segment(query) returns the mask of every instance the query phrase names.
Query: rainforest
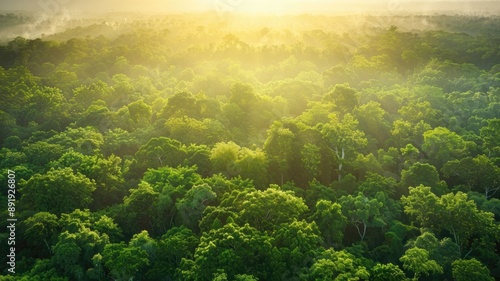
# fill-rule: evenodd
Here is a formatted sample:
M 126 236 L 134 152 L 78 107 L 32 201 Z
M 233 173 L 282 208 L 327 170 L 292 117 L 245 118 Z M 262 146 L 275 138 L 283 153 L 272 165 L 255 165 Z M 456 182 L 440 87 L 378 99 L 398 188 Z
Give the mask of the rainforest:
M 56 14 L 41 18 L 29 13 L 0 13 L 0 221 L 1 281 L 137 280 L 236 281 L 403 280 L 500 280 L 500 88 L 500 17 L 494 15 L 402 13 L 289 14 L 239 13 L 228 10 L 148 15 L 134 11 L 77 17 Z

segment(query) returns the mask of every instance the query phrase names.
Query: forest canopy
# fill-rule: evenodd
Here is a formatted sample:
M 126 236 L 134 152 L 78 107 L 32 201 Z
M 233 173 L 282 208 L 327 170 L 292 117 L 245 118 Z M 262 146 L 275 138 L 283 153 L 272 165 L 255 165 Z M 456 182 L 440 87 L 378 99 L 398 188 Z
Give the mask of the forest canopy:
M 189 280 L 196 281 L 249 280 L 500 280 L 500 190 L 500 17 L 452 15 L 330 16 L 311 15 L 279 16 L 205 13 L 175 15 L 71 19 L 64 23 L 65 29 L 32 37 L 29 28 L 24 36 L 5 35 L 32 20 L 28 15 L 0 14 L 3 38 L 0 47 L 0 182 L 12 184 L 11 174 L 15 174 L 16 194 L 15 273 L 4 268 L 0 280 Z M 9 263 L 9 228 L 1 229 L 0 263 Z M 10 202 L 7 187 L 0 194 L 2 202 Z M 2 221 L 9 221 L 9 209 L 0 210 Z M 37 27 L 49 27 L 56 23 L 46 20 Z

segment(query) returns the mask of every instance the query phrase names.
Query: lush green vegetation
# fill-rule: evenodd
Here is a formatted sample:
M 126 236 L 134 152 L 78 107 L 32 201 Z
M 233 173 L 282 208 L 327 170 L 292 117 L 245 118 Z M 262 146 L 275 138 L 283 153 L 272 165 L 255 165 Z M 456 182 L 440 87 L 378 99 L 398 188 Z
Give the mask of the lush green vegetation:
M 80 20 L 78 27 L 37 39 L 14 38 L 0 47 L 0 171 L 0 182 L 7 183 L 8 170 L 14 170 L 17 182 L 16 275 L 5 270 L 0 280 L 208 280 L 492 280 L 500 278 L 499 236 L 500 231 L 500 19 L 462 16 L 334 17 L 319 16 L 247 17 L 204 14 L 121 21 Z M 0 17 L 2 24 L 11 25 L 26 19 L 8 15 Z M 8 213 L 5 207 L 0 214 L 1 221 L 7 221 Z M 0 252 L 8 253 L 9 245 L 1 243 Z M 2 241 L 9 236 L 8 229 L 2 228 Z M 7 202 L 7 190 L 2 188 L 2 202 Z M 8 257 L 2 254 L 0 262 L 5 265 Z

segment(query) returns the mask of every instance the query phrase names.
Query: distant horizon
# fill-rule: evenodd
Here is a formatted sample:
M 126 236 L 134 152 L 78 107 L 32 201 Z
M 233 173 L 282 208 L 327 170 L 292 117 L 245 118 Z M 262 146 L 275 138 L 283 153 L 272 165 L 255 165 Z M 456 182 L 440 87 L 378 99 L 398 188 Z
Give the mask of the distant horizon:
M 274 15 L 319 14 L 371 13 L 378 14 L 391 14 L 406 13 L 428 14 L 444 12 L 463 14 L 479 14 L 484 13 L 488 15 L 500 14 L 500 0 L 471 1 L 457 0 L 426 1 L 396 0 L 373 1 L 359 0 L 349 1 L 341 0 L 337 1 L 319 0 L 308 1 L 302 0 L 278 0 L 270 1 L 256 0 L 252 1 L 246 0 L 188 0 L 180 2 L 179 0 L 164 1 L 156 0 L 144 0 L 139 4 L 135 1 L 119 1 L 115 0 L 103 1 L 92 0 L 84 2 L 72 0 L 38 0 L 34 6 L 33 1 L 22 0 L 18 1 L 0 4 L 0 13 L 19 13 L 26 12 L 30 13 L 55 15 L 68 12 L 72 14 L 99 14 L 129 12 L 145 14 L 164 14 L 209 12 Z

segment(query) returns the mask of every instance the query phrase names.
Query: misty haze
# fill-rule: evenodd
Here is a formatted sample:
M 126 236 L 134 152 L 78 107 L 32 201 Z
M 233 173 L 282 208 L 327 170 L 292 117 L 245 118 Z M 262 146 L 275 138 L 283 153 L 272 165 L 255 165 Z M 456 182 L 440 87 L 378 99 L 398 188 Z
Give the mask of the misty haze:
M 385 281 L 500 280 L 500 80 L 500 1 L 426 1 L 392 0 L 377 1 L 277 0 L 156 0 L 130 1 L 25 0 L 0 2 L 0 182 L 4 183 L 0 196 L 0 216 L 7 226 L 0 229 L 0 281 L 52 280 L 189 281 L 297 281 L 344 280 Z

